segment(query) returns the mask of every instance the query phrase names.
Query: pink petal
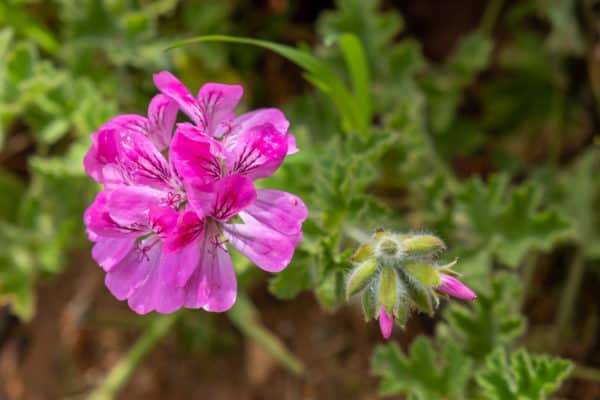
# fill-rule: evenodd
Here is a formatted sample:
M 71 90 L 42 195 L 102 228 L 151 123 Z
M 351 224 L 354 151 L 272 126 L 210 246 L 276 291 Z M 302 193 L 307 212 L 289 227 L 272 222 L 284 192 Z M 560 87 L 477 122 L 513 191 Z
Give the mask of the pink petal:
M 382 305 L 379 317 L 379 324 L 381 333 L 384 339 L 388 340 L 390 338 L 393 328 L 394 319 L 392 315 L 388 313 Z
M 295 154 L 299 152 L 299 150 L 297 147 L 296 143 L 296 139 L 294 135 L 292 134 L 287 134 L 288 149 L 287 154 L 288 155 Z
M 182 247 L 178 251 L 167 253 L 163 253 L 161 264 L 161 279 L 165 281 L 168 285 L 179 288 L 185 286 L 192 275 L 199 267 L 201 249 L 200 244 L 201 237 L 197 236 L 194 240 L 190 241 L 186 246 Z
M 202 135 L 199 129 L 188 123 L 178 124 L 171 147 L 170 158 L 175 168 L 181 177 L 185 180 L 193 180 L 208 183 L 220 179 L 222 172 L 220 157 L 221 153 L 221 145 L 217 142 L 206 136 Z
M 174 75 L 167 71 L 163 71 L 154 75 L 153 79 L 156 87 L 164 94 L 176 102 L 184 113 L 186 113 L 190 118 L 198 127 L 202 128 L 206 127 L 206 119 L 201 105 L 198 101 L 178 79 Z M 209 136 L 209 133 L 205 129 L 203 133 Z
M 84 212 L 84 222 L 89 236 L 96 240 L 100 237 L 112 237 L 117 238 L 136 237 L 147 232 L 147 227 L 139 226 L 130 226 L 118 224 L 109 214 L 108 207 L 108 203 L 109 191 L 105 190 L 98 193 L 94 201 Z
M 231 126 L 231 130 L 224 139 L 226 148 L 230 149 L 235 148 L 240 137 L 253 128 L 267 124 L 271 124 L 281 135 L 286 135 L 289 126 L 289 122 L 281 110 L 274 108 L 266 108 L 252 111 L 241 115 L 232 121 Z
M 108 272 L 126 256 L 132 249 L 135 243 L 136 238 L 120 238 L 98 237 L 92 249 L 92 257 L 104 270 Z
M 453 276 L 445 274 L 440 274 L 442 281 L 442 283 L 436 287 L 436 290 L 447 294 L 453 297 L 464 300 L 473 300 L 477 297 L 475 293 L 469 288 Z
M 160 266 L 154 266 L 154 269 L 151 270 L 146 281 L 136 289 L 132 295 L 128 299 L 128 304 L 131 309 L 139 314 L 146 314 L 152 311 L 160 313 L 172 313 L 183 307 L 185 299 L 185 291 L 181 288 L 175 288 L 171 286 L 160 277 Z
M 118 155 L 118 151 L 113 141 L 105 142 L 106 136 L 104 135 L 99 135 L 99 132 L 93 132 L 91 136 L 92 143 L 90 148 L 84 158 L 84 168 L 86 173 L 99 183 L 103 183 L 105 182 L 103 171 L 104 167 L 108 164 L 116 162 Z
M 288 148 L 288 144 L 286 136 L 275 129 L 272 124 L 266 124 L 253 127 L 244 134 L 240 135 L 235 147 L 228 149 L 231 154 L 230 159 L 228 159 L 228 166 L 231 172 L 245 175 L 254 180 L 269 176 L 278 169 L 287 154 Z
M 204 231 L 205 221 L 199 217 L 195 211 L 188 210 L 181 213 L 173 229 L 170 231 L 165 239 L 163 246 L 163 251 L 169 253 L 178 252 L 200 237 Z
M 222 225 L 223 233 L 226 238 L 231 244 L 235 248 L 243 254 L 260 268 L 269 272 L 278 272 L 286 268 L 293 256 L 295 246 L 291 243 L 290 238 L 255 221 L 248 220 L 245 224 L 226 224 Z
M 160 205 L 165 197 L 165 193 L 159 190 L 148 187 L 138 186 L 120 186 L 113 190 L 109 191 L 107 198 L 107 207 L 110 217 L 118 224 L 122 226 L 134 226 L 150 230 L 152 225 L 150 218 L 150 210 Z
M 237 285 L 235 273 L 230 257 L 223 245 L 219 243 L 219 236 L 214 226 L 208 228 L 201 244 L 201 253 L 199 266 L 189 280 L 185 288 L 187 294 L 185 304 L 189 308 L 201 308 L 211 312 L 223 312 L 229 309 L 234 304 L 237 294 Z
M 207 83 L 201 87 L 198 93 L 198 100 L 204 111 L 206 125 L 203 130 L 211 136 L 215 136 L 219 137 L 227 131 L 230 127 L 230 122 L 235 116 L 234 111 L 243 94 L 243 88 L 239 85 L 230 85 L 214 83 Z
M 226 221 L 247 207 L 255 201 L 256 197 L 256 192 L 253 184 L 251 180 L 239 174 L 227 176 L 220 180 L 206 185 L 198 186 L 191 185 L 188 189 L 188 198 L 191 205 L 200 215 L 209 215 L 213 218 L 219 221 Z
M 93 163 L 90 159 L 87 164 L 90 168 L 102 166 L 101 182 L 108 186 L 127 184 L 134 184 L 169 189 L 174 185 L 173 178 L 170 167 L 162 155 L 148 138 L 139 132 L 131 130 L 120 130 L 114 127 L 102 129 L 96 133 L 95 152 L 89 155 L 94 158 Z
M 136 132 L 144 136 L 149 136 L 149 121 L 145 117 L 135 114 L 123 114 L 115 117 L 111 120 L 106 123 L 101 129 L 114 129 L 120 131 L 124 130 L 126 131 L 130 130 L 131 131 Z
M 256 191 L 257 195 L 255 202 L 244 211 L 249 214 L 254 218 L 269 227 L 286 235 L 294 235 L 301 231 L 302 224 L 308 215 L 308 211 L 302 200 L 298 197 L 292 194 L 283 191 L 260 189 Z
M 157 148 L 161 151 L 169 147 L 174 125 L 177 117 L 178 109 L 177 103 L 166 96 L 158 93 L 151 101 L 148 108 L 148 116 L 149 126 L 148 133 L 150 138 Z
M 151 272 L 155 270 L 159 265 L 161 252 L 158 243 L 153 242 L 156 238 L 149 238 L 137 244 L 121 261 L 108 271 L 105 280 L 105 284 L 110 291 L 117 299 L 122 300 L 129 298 L 140 287 L 144 284 L 149 277 Z

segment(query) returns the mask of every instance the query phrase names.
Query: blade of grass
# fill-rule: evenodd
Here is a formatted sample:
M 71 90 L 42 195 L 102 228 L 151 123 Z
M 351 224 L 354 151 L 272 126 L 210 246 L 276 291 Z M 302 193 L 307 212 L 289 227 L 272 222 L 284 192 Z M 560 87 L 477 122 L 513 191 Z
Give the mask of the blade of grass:
M 345 58 L 350 75 L 355 98 L 360 110 L 361 117 L 361 129 L 366 130 L 371 122 L 372 112 L 372 107 L 369 86 L 370 78 L 369 67 L 362 44 L 358 38 L 352 34 L 342 34 L 339 39 L 340 47 Z
M 304 76 L 309 82 L 329 96 L 337 107 L 342 119 L 342 126 L 346 132 L 351 133 L 353 130 L 364 134 L 366 130 L 361 113 L 361 109 L 351 91 L 337 75 L 335 71 L 320 60 L 309 53 L 287 46 L 267 41 L 257 39 L 222 35 L 209 35 L 178 41 L 166 48 L 168 50 L 178 47 L 205 42 L 225 42 L 250 45 L 268 49 L 288 59 L 306 71 Z

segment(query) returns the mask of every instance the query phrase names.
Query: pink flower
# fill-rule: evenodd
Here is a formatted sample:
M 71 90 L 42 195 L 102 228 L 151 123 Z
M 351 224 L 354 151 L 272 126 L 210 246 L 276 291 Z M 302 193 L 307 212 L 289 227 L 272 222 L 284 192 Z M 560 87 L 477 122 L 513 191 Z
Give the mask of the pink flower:
M 380 312 L 379 319 L 379 324 L 381 333 L 384 339 L 387 340 L 391 337 L 394 322 L 394 318 L 392 314 L 387 312 L 382 305 Z
M 92 145 L 84 161 L 86 172 L 105 187 L 85 213 L 84 219 L 89 237 L 95 244 L 91 255 L 106 272 L 106 286 L 120 300 L 127 300 L 130 307 L 141 314 L 153 311 L 168 313 L 183 307 L 219 312 L 229 309 L 235 301 L 237 290 L 235 273 L 225 244 L 228 242 L 261 268 L 273 272 L 281 271 L 288 265 L 302 236 L 301 229 L 308 212 L 302 201 L 294 195 L 274 190 L 255 190 L 253 180 L 271 175 L 280 165 L 288 153 L 297 151 L 292 135 L 287 134 L 288 122 L 280 111 L 275 109 L 258 110 L 235 118 L 234 109 L 243 93 L 240 86 L 207 84 L 202 87 L 197 100 L 168 71 L 155 75 L 155 81 L 164 94 L 157 95 L 150 104 L 147 118 L 135 115 L 119 115 L 92 134 Z M 171 137 L 179 106 L 195 123 L 179 123 L 171 144 Z M 168 147 L 168 161 L 163 155 Z
M 436 291 L 437 290 L 444 293 L 456 298 L 464 300 L 473 300 L 477 298 L 476 294 L 469 288 L 453 276 L 446 274 L 440 273 L 442 283 L 436 287 Z

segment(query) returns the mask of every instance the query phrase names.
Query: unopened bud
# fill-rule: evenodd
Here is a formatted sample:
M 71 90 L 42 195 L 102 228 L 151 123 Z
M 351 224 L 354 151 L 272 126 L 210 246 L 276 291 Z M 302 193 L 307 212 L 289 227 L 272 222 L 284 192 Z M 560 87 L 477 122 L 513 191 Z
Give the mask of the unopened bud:
M 359 292 L 364 289 L 375 276 L 377 271 L 378 266 L 376 260 L 372 259 L 368 259 L 357 266 L 353 269 L 348 278 L 346 285 L 346 296 L 349 297 Z
M 433 287 L 441 284 L 441 278 L 439 273 L 433 266 L 425 264 L 410 262 L 404 265 L 406 272 L 424 286 Z
M 380 275 L 379 285 L 378 290 L 379 302 L 387 311 L 389 313 L 393 312 L 394 306 L 396 305 L 398 294 L 398 284 L 399 286 L 398 277 L 396 271 L 391 267 L 385 267 L 382 271 Z
M 438 237 L 431 235 L 412 235 L 401 240 L 404 253 L 409 257 L 418 257 L 431 256 L 445 249 L 446 247 L 443 241 Z

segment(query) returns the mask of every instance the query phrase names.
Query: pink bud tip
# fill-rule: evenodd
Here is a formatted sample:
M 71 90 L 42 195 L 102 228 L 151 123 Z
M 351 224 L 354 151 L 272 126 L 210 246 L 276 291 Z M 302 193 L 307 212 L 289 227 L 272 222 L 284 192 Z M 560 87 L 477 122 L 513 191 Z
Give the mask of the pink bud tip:
M 453 276 L 445 274 L 440 274 L 442 281 L 442 283 L 435 288 L 439 291 L 445 293 L 453 297 L 464 300 L 473 300 L 477 298 L 476 294 L 469 288 Z
M 384 339 L 387 340 L 390 338 L 392 332 L 394 320 L 392 315 L 387 312 L 383 306 L 380 311 L 379 320 L 379 324 L 381 333 Z

